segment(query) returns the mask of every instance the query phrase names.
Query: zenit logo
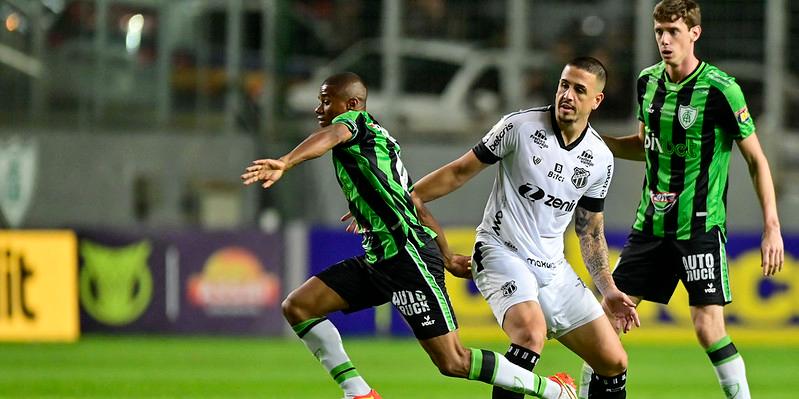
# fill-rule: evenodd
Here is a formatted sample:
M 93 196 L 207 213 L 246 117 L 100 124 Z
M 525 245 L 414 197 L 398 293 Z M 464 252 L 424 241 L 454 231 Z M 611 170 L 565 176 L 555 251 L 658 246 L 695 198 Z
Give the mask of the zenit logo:
M 518 188 L 519 194 L 525 198 L 534 202 L 541 199 L 546 198 L 544 205 L 567 212 L 570 212 L 574 209 L 576 202 L 575 200 L 568 201 L 545 193 L 543 189 L 530 183 L 526 183 Z
M 525 198 L 532 201 L 536 201 L 544 198 L 545 194 L 544 190 L 532 184 L 526 183 L 518 188 L 518 193 Z

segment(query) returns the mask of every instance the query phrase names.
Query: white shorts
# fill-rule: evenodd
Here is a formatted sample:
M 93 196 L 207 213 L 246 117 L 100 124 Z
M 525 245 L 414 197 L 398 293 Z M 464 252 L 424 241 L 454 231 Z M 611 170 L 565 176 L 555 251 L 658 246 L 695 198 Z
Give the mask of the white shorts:
M 541 306 L 547 325 L 547 338 L 559 338 L 574 329 L 601 317 L 604 313 L 597 299 L 576 274 L 568 263 L 564 262 L 557 267 L 561 270 L 544 286 L 540 285 L 527 261 L 521 258 L 513 251 L 500 244 L 481 241 L 480 254 L 473 254 L 473 271 L 474 281 L 491 308 L 501 327 L 503 323 L 504 315 L 511 306 L 522 302 L 535 301 Z M 478 259 L 481 266 L 474 264 Z

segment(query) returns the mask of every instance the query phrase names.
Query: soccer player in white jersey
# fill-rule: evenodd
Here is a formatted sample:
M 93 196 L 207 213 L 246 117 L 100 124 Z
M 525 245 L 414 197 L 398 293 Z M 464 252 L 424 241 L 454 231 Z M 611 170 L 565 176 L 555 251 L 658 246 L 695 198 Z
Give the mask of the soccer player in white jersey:
M 596 298 L 575 273 L 564 257 L 564 234 L 574 214 L 583 259 L 616 324 L 626 331 L 639 323 L 633 302 L 615 286 L 609 269 L 608 253 L 603 224 L 603 204 L 613 173 L 613 156 L 598 134 L 588 123 L 589 114 L 601 104 L 607 74 L 603 65 L 595 58 L 581 57 L 570 61 L 562 71 L 553 105 L 525 110 L 506 115 L 466 154 L 422 178 L 414 187 L 414 192 L 425 202 L 434 200 L 455 190 L 489 165 L 499 163 L 497 174 L 477 235 L 471 265 L 473 278 L 512 343 L 505 357 L 514 363 L 532 370 L 537 363 L 546 339 L 555 338 L 591 365 L 594 371 L 590 387 L 590 398 L 625 398 L 627 355 L 614 328 Z M 494 387 L 493 398 L 522 398 L 522 395 Z

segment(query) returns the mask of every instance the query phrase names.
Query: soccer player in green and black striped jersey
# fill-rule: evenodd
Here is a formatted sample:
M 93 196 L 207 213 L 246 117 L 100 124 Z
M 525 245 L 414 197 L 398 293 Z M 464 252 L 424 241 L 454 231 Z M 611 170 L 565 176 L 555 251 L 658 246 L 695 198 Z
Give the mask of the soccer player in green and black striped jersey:
M 319 105 L 315 111 L 321 127 L 289 153 L 277 159 L 255 160 L 242 176 L 245 184 L 260 182 L 265 189 L 271 186 L 288 170 L 300 163 L 331 151 L 338 181 L 348 203 L 350 212 L 362 231 L 364 254 L 335 264 L 313 277 L 291 293 L 282 304 L 284 316 L 307 347 L 344 391 L 345 398 L 376 399 L 381 397 L 362 378 L 344 350 L 338 330 L 325 316 L 336 311 L 352 312 L 391 302 L 403 316 L 434 363 L 444 375 L 478 380 L 513 391 L 548 399 L 576 397 L 572 388 L 559 379 L 543 378 L 511 362 L 501 355 L 487 350 L 465 348 L 458 338 L 456 320 L 444 283 L 444 268 L 459 277 L 471 277 L 467 258 L 451 254 L 438 224 L 427 211 L 420 199 L 410 192 L 411 180 L 401 161 L 399 144 L 366 110 L 367 91 L 360 77 L 352 73 L 340 73 L 327 78 L 320 88 Z
M 737 144 L 747 163 L 763 214 L 762 266 L 764 275 L 771 276 L 782 268 L 784 253 L 773 185 L 768 163 L 756 136 L 754 124 L 739 86 L 731 76 L 695 56 L 694 47 L 702 32 L 700 6 L 692 0 L 665 0 L 656 4 L 653 15 L 655 36 L 662 61 L 642 71 L 637 81 L 639 134 L 630 136 L 604 139 L 616 157 L 646 161 L 645 181 L 633 228 L 613 275 L 617 287 L 638 301 L 645 300 L 667 304 L 679 279 L 688 291 L 691 315 L 700 345 L 706 350 L 721 386 L 728 398 L 750 398 L 743 360 L 725 330 L 723 306 L 731 301 L 725 250 L 726 198 L 730 154 L 733 142 Z

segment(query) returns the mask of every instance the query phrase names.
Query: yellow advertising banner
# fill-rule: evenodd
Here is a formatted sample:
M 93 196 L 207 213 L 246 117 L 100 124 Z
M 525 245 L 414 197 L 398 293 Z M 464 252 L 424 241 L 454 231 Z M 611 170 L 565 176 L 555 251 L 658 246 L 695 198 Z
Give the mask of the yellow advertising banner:
M 79 318 L 77 286 L 77 239 L 73 231 L 36 231 L 0 230 L 0 341 L 75 341 L 79 336 Z
M 732 243 L 728 243 L 728 263 L 733 302 L 725 307 L 728 329 L 737 342 L 749 341 L 761 344 L 799 344 L 799 260 L 786 253 L 786 261 L 782 271 L 773 277 L 764 279 L 760 265 L 760 254 L 756 239 L 736 243 L 735 251 L 731 250 Z M 644 301 L 638 308 L 642 326 L 623 337 L 625 342 L 694 342 L 695 338 L 691 322 L 687 293 L 679 283 L 678 287 L 667 306 Z M 447 286 L 460 326 L 459 334 L 466 339 L 479 340 L 506 340 L 490 309 L 471 281 L 457 278 L 447 274 Z M 565 251 L 567 260 L 582 279 L 593 288 L 591 279 L 583 263 L 579 248 L 579 240 L 572 229 L 566 232 Z M 474 243 L 475 229 L 448 229 L 445 233 L 451 248 L 455 253 L 471 254 Z M 609 243 L 611 269 L 616 264 L 623 243 Z

